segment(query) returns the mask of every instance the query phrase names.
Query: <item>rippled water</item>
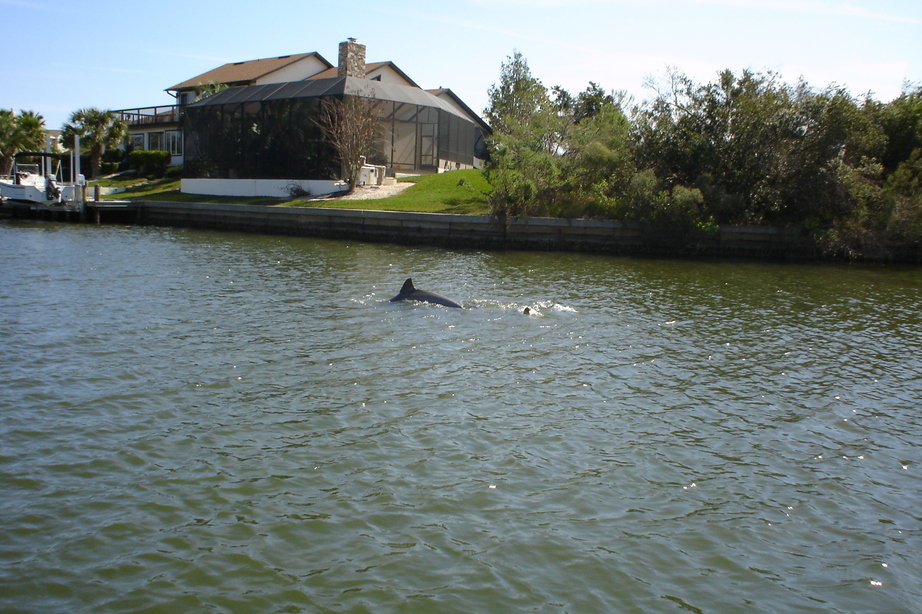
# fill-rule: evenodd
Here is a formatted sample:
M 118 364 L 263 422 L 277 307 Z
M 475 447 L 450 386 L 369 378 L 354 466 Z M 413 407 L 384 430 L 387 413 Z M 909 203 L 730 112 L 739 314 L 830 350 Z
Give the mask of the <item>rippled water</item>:
M 0 611 L 436 612 L 918 612 L 922 611 L 922 321 L 922 270 L 713 262 L 646 261 L 563 254 L 458 251 L 176 230 L 3 222 L 0 228 Z M 386 302 L 411 275 L 418 286 L 463 302 L 467 310 Z

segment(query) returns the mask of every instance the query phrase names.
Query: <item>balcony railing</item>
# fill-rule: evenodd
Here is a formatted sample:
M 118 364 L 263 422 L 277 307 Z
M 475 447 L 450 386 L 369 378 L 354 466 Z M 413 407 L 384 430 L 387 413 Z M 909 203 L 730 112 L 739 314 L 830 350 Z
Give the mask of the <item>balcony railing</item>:
M 114 111 L 115 115 L 131 127 L 140 126 L 148 126 L 170 124 L 175 124 L 179 122 L 180 114 L 180 108 L 177 104 L 168 106 L 159 106 L 120 110 Z

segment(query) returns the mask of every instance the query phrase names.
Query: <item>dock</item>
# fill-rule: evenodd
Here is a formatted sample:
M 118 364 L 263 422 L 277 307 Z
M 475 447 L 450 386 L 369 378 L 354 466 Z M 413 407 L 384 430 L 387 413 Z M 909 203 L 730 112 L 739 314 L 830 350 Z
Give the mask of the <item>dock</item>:
M 29 219 L 59 222 L 123 223 L 140 224 L 143 205 L 132 201 L 95 201 L 87 202 L 82 213 L 79 208 L 71 205 L 40 205 L 33 203 L 14 201 L 5 201 L 0 207 L 0 218 Z

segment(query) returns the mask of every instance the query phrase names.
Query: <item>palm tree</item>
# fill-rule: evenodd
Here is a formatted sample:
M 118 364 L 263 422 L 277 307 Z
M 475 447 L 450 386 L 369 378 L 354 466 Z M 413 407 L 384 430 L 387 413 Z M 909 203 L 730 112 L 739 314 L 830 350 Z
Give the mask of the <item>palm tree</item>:
M 62 133 L 64 145 L 73 149 L 75 136 L 79 134 L 82 148 L 88 149 L 89 153 L 92 177 L 98 176 L 101 166 L 102 155 L 106 149 L 117 147 L 121 143 L 127 132 L 127 125 L 116 117 L 112 111 L 105 111 L 95 108 L 83 108 L 72 113 L 69 122 L 65 123 Z
M 14 155 L 19 151 L 40 150 L 44 144 L 45 132 L 44 118 L 39 114 L 29 111 L 22 111 L 17 115 L 11 110 L 0 109 L 0 175 L 7 175 L 10 171 Z

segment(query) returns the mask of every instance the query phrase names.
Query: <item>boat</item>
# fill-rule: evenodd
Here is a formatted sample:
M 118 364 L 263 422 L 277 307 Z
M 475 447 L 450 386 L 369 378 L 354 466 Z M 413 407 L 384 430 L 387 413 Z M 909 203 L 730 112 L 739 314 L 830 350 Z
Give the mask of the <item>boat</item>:
M 62 172 L 62 160 L 66 158 L 66 154 L 57 154 L 45 152 L 18 152 L 14 156 L 11 174 L 5 178 L 0 178 L 0 195 L 5 200 L 33 203 L 37 205 L 66 206 L 79 203 L 80 189 L 85 182 L 83 176 L 78 174 L 75 180 L 63 181 Z

